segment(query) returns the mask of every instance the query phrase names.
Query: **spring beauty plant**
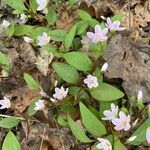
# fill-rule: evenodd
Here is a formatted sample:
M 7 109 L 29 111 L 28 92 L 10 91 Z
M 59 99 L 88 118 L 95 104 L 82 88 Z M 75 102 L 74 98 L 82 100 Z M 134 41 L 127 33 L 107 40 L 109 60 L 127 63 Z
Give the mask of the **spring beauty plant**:
M 9 129 L 19 125 L 21 121 L 27 122 L 31 118 L 39 111 L 46 113 L 51 113 L 52 118 L 48 118 L 48 120 L 55 121 L 59 124 L 60 128 L 63 127 L 69 128 L 76 139 L 81 142 L 84 143 L 93 150 L 122 150 L 133 149 L 143 144 L 150 144 L 150 106 L 143 104 L 144 96 L 142 89 L 136 89 L 137 94 L 132 97 L 127 98 L 117 85 L 112 85 L 104 79 L 105 75 L 109 70 L 110 62 L 105 62 L 101 59 L 106 50 L 109 39 L 114 35 L 124 31 L 126 28 L 121 26 L 121 20 L 123 15 L 119 13 L 113 16 L 109 16 L 101 21 L 94 19 L 85 11 L 77 9 L 74 5 L 77 2 L 71 0 L 67 1 L 65 6 L 67 11 L 75 11 L 77 15 L 76 20 L 67 31 L 59 28 L 56 25 L 56 21 L 60 19 L 60 13 L 58 13 L 63 2 L 59 1 L 60 2 L 55 1 L 52 3 L 48 0 L 31 0 L 27 1 L 17 0 L 4 0 L 4 4 L 10 8 L 18 20 L 11 20 L 5 19 L 1 22 L 5 32 L 5 36 L 11 38 L 20 38 L 24 42 L 31 45 L 37 50 L 53 57 L 48 69 L 51 75 L 50 80 L 50 89 L 45 90 L 40 82 L 32 76 L 35 76 L 24 72 L 23 77 L 29 89 L 37 92 L 38 96 L 34 98 L 23 116 L 8 116 L 4 114 L 0 114 L 1 118 L 0 123 L 0 127 Z M 2 148 L 4 150 L 9 149 L 9 144 L 15 146 L 14 150 L 21 150 L 20 141 L 10 129 L 3 141 Z M 4 53 L 0 53 L 0 64 L 2 65 L 3 71 L 7 72 L 9 77 L 9 72 L 11 66 L 9 61 Z M 2 99 L 0 99 L 0 109 L 13 109 L 12 100 L 8 98 L 4 95 Z

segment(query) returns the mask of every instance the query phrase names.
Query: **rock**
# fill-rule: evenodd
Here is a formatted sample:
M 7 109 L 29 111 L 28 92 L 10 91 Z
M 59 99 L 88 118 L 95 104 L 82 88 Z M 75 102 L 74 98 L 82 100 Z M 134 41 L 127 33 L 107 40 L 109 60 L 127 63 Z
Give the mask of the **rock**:
M 144 94 L 144 102 L 150 102 L 150 46 L 148 45 L 133 43 L 132 42 L 129 37 L 123 37 L 123 36 L 119 34 L 114 36 L 113 36 L 109 43 L 106 51 L 104 55 L 103 56 L 104 60 L 108 62 L 109 66 L 108 72 L 105 74 L 107 78 L 112 79 L 120 78 L 123 80 L 122 85 L 129 99 L 132 96 L 137 96 L 138 90 L 142 90 Z

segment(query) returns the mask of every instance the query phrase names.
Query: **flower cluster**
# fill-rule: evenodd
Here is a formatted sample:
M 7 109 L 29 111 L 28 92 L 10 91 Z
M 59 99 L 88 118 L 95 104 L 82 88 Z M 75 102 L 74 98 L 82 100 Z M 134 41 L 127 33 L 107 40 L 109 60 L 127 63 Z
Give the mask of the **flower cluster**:
M 108 30 L 115 31 L 121 31 L 126 29 L 122 27 L 119 26 L 121 25 L 120 21 L 116 21 L 112 22 L 110 18 L 108 16 L 106 23 L 105 22 L 106 28 L 103 29 L 99 26 L 101 25 L 97 25 L 95 26 L 95 30 L 94 34 L 93 32 L 87 32 L 87 35 L 89 39 L 90 39 L 92 43 L 97 43 L 105 41 L 109 38 L 107 36 Z

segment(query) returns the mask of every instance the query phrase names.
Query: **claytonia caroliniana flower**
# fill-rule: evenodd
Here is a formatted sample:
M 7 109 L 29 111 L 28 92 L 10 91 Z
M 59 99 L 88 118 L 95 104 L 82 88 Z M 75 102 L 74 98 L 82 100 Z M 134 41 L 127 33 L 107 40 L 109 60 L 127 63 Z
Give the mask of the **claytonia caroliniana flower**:
M 118 113 L 118 106 L 115 106 L 112 102 L 111 107 L 111 109 L 110 110 L 106 110 L 102 113 L 107 117 L 101 119 L 105 120 L 111 120 L 115 118 L 116 118 L 116 117 Z
M 20 24 L 25 24 L 27 22 L 27 18 L 28 18 L 25 14 L 21 14 L 20 17 Z
M 36 0 L 37 4 L 39 5 L 37 9 L 39 11 L 41 11 L 45 9 L 47 4 L 47 0 Z
M 8 98 L 4 97 L 4 98 L 0 100 L 0 106 L 1 104 L 0 109 L 4 109 L 12 107 L 11 106 L 10 100 Z
M 130 115 L 126 116 L 126 114 L 124 112 L 120 111 L 119 113 L 119 117 L 121 118 L 114 118 L 112 121 L 112 122 L 115 126 L 115 130 L 119 131 L 122 130 L 128 131 L 130 128 L 131 127 L 130 122 Z
M 106 139 L 102 138 L 98 138 L 98 140 L 100 143 L 96 145 L 97 150 L 98 149 L 105 150 L 112 150 L 112 147 L 110 142 Z
M 143 99 L 143 93 L 140 89 L 138 92 L 138 98 L 137 96 L 138 101 Z
M 29 43 L 33 43 L 34 42 L 33 39 L 30 38 L 26 36 L 23 37 L 23 38 L 25 42 Z
M 93 43 L 96 43 L 106 41 L 108 38 L 106 35 L 108 31 L 108 28 L 100 29 L 102 28 L 98 25 L 96 25 L 95 28 L 95 33 L 91 32 L 87 32 L 87 34 L 88 38 L 92 40 Z
M 150 144 L 150 127 L 148 127 L 146 131 L 146 139 L 149 144 Z
M 35 102 L 35 106 L 34 110 L 43 110 L 45 107 L 45 103 L 44 102 L 46 101 L 42 100 L 37 100 L 39 101 Z
M 60 89 L 56 87 L 55 90 L 55 94 L 53 94 L 53 97 L 59 100 L 61 100 L 65 98 L 67 96 L 68 92 L 68 88 L 67 87 L 66 91 L 62 85 Z
M 8 26 L 10 26 L 11 23 L 8 21 L 4 19 L 2 23 L 3 26 L 6 30 Z
M 126 29 L 127 28 L 121 27 L 119 26 L 121 25 L 120 21 L 114 21 L 113 23 L 109 17 L 107 19 L 107 23 L 105 23 L 106 27 L 111 30 L 114 31 L 121 31 Z
M 101 72 L 106 72 L 108 68 L 108 63 L 104 63 L 101 69 Z
M 96 77 L 91 75 L 88 75 L 86 79 L 84 79 L 84 83 L 86 84 L 89 89 L 90 87 L 90 89 L 98 86 L 98 82 Z
M 38 38 L 38 45 L 43 46 L 49 43 L 50 39 L 50 35 L 49 37 L 46 32 L 42 32 L 44 33 L 40 36 L 38 36 L 37 40 Z

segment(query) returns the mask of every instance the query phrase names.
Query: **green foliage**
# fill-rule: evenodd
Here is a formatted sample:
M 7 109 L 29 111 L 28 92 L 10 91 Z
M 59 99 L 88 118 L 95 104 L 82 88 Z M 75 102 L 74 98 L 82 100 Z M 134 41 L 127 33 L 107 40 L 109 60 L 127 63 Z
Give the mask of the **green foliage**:
M 76 69 L 72 66 L 67 64 L 61 63 L 53 63 L 52 65 L 58 75 L 65 81 L 69 83 L 76 84 L 79 82 L 80 78 L 78 73 Z
M 125 94 L 113 86 L 110 85 L 105 83 L 101 83 L 97 88 L 92 88 L 90 91 L 91 94 L 93 98 L 97 99 L 95 100 L 104 101 L 111 101 L 119 99 L 123 97 L 124 95 Z
M 82 118 L 83 125 L 84 125 L 89 132 L 96 136 L 102 137 L 101 136 L 106 134 L 106 129 L 104 125 L 94 116 L 96 115 L 93 115 L 89 109 L 82 103 L 80 101 L 80 110 Z
M 76 25 L 74 25 L 67 34 L 65 38 L 65 48 L 68 50 L 71 46 L 76 32 Z
M 29 4 L 32 11 L 35 12 L 36 12 L 38 5 L 36 1 L 37 0 L 29 0 Z
M 5 128 L 12 128 L 16 126 L 20 123 L 20 120 L 13 117 L 7 117 L 9 118 L 5 118 L 1 120 L 0 121 L 0 127 Z
M 146 142 L 146 131 L 149 126 L 150 128 L 150 118 L 149 118 L 144 122 L 140 125 L 140 127 L 131 135 L 133 136 L 137 136 L 135 140 L 132 142 L 130 143 L 133 145 L 139 145 L 143 143 L 145 140 Z
M 88 29 L 89 23 L 87 20 L 82 20 L 76 23 L 77 29 L 76 33 L 77 32 L 76 34 L 79 35 L 84 34 L 82 33 L 86 32 L 87 27 Z
M 91 20 L 92 18 L 91 17 L 87 12 L 82 10 L 78 10 L 77 13 L 82 20 Z
M 57 29 L 58 30 L 48 31 L 48 33 L 50 36 L 52 40 L 57 41 L 64 41 L 64 40 L 66 36 L 66 34 L 63 30 Z
M 41 87 L 39 83 L 34 80 L 32 76 L 26 73 L 24 73 L 24 79 L 29 87 L 30 88 L 34 90 L 40 90 Z
M 59 115 L 57 118 L 57 121 L 60 125 L 65 127 L 69 125 L 67 123 L 63 116 Z
M 2 0 L 3 2 L 4 3 L 11 7 L 12 8 L 16 10 L 22 11 L 27 10 L 22 0 Z
M 68 3 L 69 7 L 72 7 L 75 3 L 79 1 L 80 0 L 68 0 Z
M 15 27 L 14 36 L 22 36 L 26 35 L 30 32 L 32 31 L 33 27 L 34 26 L 26 25 L 18 25 Z
M 14 132 L 9 131 L 5 138 L 2 146 L 2 150 L 21 150 L 21 147 L 18 141 L 18 140 L 13 133 Z
M 11 23 L 9 27 L 8 25 L 8 28 L 6 30 L 6 35 L 9 37 L 11 37 L 14 33 L 15 30 L 14 23 Z
M 91 59 L 90 61 L 89 57 L 84 54 L 80 52 L 71 52 L 64 54 L 64 57 L 67 62 L 68 63 L 76 68 L 77 70 L 82 71 L 89 71 L 91 70 L 93 65 Z
M 76 138 L 77 139 L 81 142 L 85 143 L 89 143 L 93 141 L 94 140 L 89 139 L 86 134 L 85 131 L 82 130 L 77 123 L 73 121 L 69 114 L 68 115 L 68 124 L 71 129 L 71 130 L 73 134 Z
M 48 22 L 49 25 L 53 25 L 56 21 L 57 17 L 55 9 L 51 7 L 51 8 L 48 9 L 48 14 L 47 12 L 46 18 Z
M 127 149 L 121 142 L 118 137 L 114 136 L 114 150 L 127 150 Z

